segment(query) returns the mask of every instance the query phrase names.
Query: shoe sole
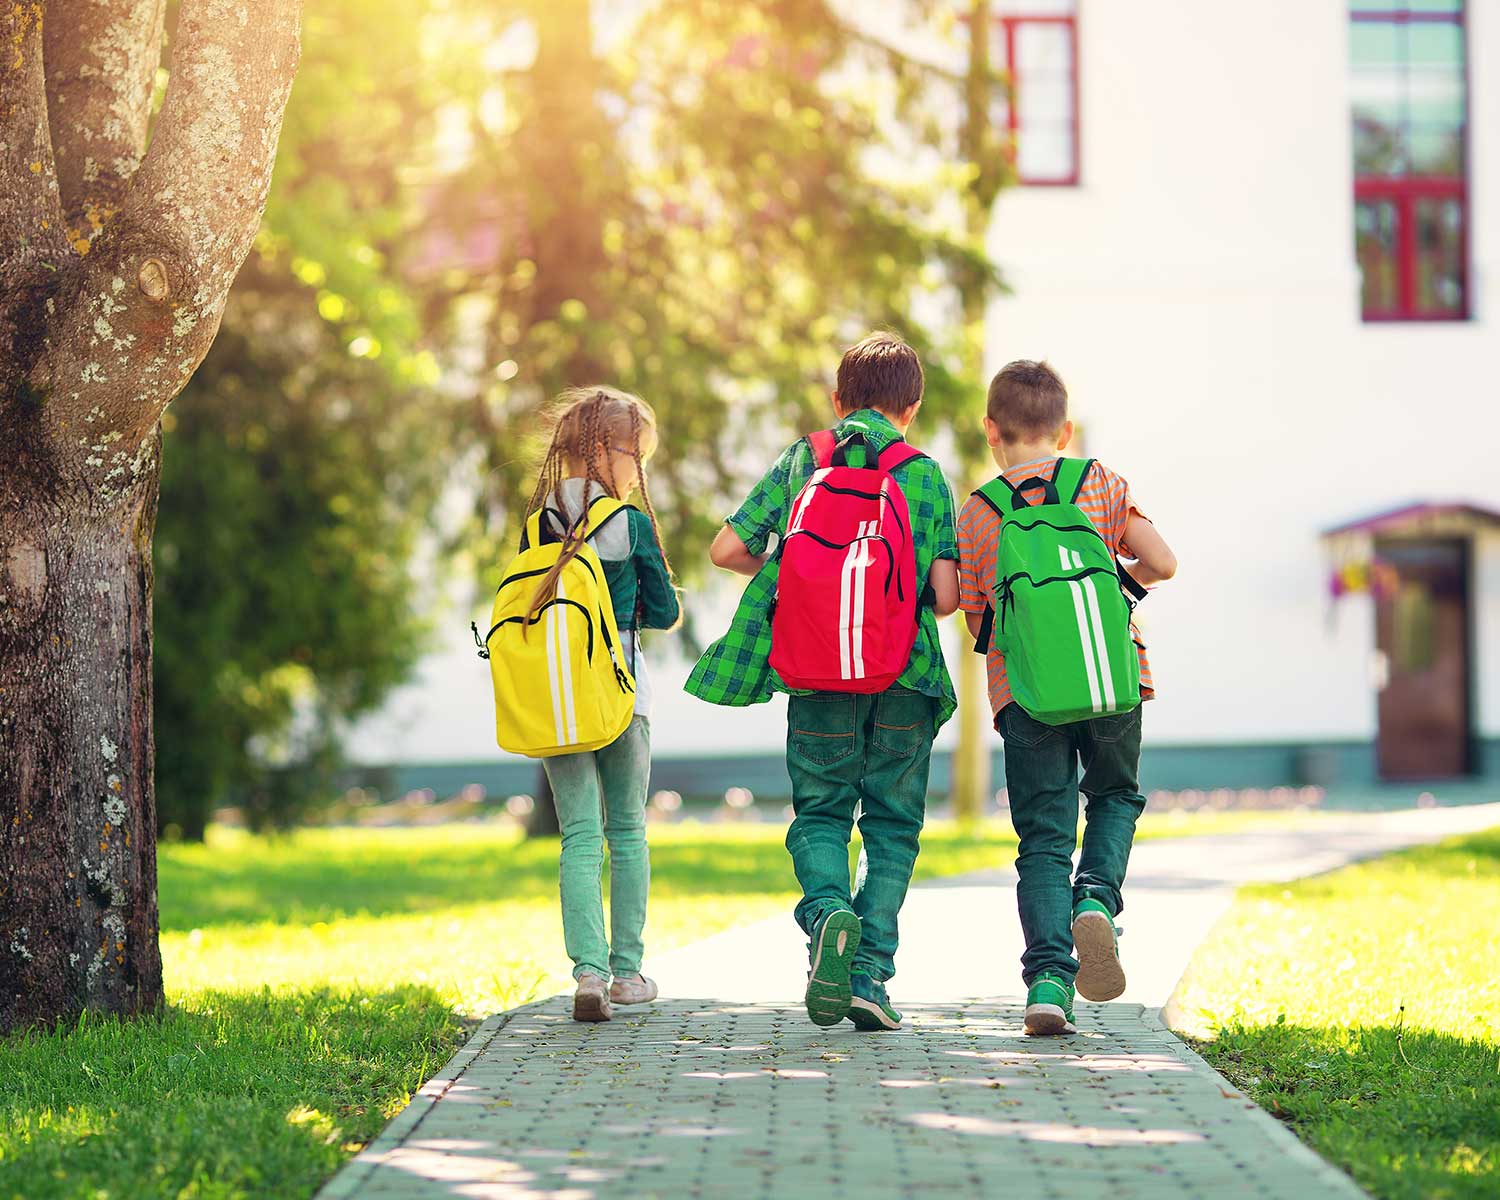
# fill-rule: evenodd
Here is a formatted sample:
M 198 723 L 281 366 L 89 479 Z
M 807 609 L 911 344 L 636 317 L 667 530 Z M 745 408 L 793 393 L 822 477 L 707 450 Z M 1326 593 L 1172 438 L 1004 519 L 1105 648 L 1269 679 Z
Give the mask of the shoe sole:
M 596 1023 L 612 1020 L 612 1004 L 606 996 L 594 994 L 583 994 L 574 996 L 573 1011 L 573 1020 L 580 1022 Z
M 892 1021 L 886 1012 L 877 1004 L 854 995 L 851 999 L 848 1017 L 858 1030 L 869 1032 L 895 1030 L 900 1028 L 900 1020 Z
M 1076 1033 L 1077 1029 L 1060 1006 L 1049 1004 L 1034 1004 L 1026 1009 L 1024 1017 L 1024 1027 L 1026 1034 L 1034 1036 L 1046 1036 Z
M 1107 915 L 1095 909 L 1078 915 L 1072 923 L 1072 934 L 1080 966 L 1075 982 L 1076 992 L 1089 1001 L 1102 1002 L 1117 999 L 1126 989 L 1126 976 L 1119 959 L 1113 922 Z
M 853 912 L 840 911 L 832 914 L 820 929 L 805 997 L 806 1012 L 813 1023 L 822 1026 L 836 1025 L 849 1014 L 852 997 L 850 982 L 850 967 L 860 942 L 861 930 L 859 919 Z

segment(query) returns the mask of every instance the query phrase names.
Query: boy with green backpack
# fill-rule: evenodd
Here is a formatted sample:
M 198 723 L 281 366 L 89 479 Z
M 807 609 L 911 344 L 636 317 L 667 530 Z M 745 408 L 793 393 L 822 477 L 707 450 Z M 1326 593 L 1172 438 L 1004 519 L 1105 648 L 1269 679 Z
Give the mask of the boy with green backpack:
M 1060 457 L 1073 436 L 1064 384 L 1049 364 L 1022 360 L 1007 365 L 990 383 L 984 427 L 1000 475 L 972 494 L 959 515 L 960 602 L 979 651 L 987 654 L 989 698 L 1005 747 L 1005 768 L 1012 820 L 1019 839 L 1017 899 L 1026 947 L 1021 966 L 1028 993 L 1024 1026 L 1029 1034 L 1073 1033 L 1073 994 L 1095 1001 L 1114 999 L 1126 989 L 1114 927 L 1137 817 L 1146 804 L 1138 783 L 1142 701 L 1154 694 L 1144 645 L 1131 623 L 1127 588 L 1134 596 L 1175 574 L 1176 556 L 1135 504 L 1125 480 L 1096 461 Z M 1087 798 L 1082 854 L 1074 872 L 1080 790 Z

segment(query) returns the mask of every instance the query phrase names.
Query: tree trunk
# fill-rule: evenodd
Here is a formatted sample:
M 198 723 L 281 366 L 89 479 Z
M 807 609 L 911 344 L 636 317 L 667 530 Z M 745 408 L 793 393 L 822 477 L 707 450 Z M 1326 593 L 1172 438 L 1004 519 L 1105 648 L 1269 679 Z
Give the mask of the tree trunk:
M 528 838 L 559 838 L 561 833 L 560 822 L 550 781 L 542 765 L 537 765 L 537 784 L 533 807 L 525 823 L 525 833 Z
M 265 204 L 281 121 L 298 60 L 301 0 L 181 0 L 172 75 L 148 151 L 145 140 L 160 47 L 163 0 L 50 0 L 0 6 L 0 334 L 0 821 L 0 1031 L 74 1017 L 85 1009 L 132 1015 L 161 1005 L 162 978 L 157 936 L 151 673 L 151 546 L 159 483 L 159 418 L 213 343 L 231 283 L 248 253 Z
M 162 1002 L 162 967 L 158 948 L 154 812 L 152 796 L 151 603 L 150 540 L 156 516 L 157 462 L 154 438 L 136 481 L 105 506 L 72 493 L 50 494 L 14 485 L 39 476 L 23 463 L 0 483 L 0 880 L 0 1030 L 77 1015 L 86 1009 L 131 1014 L 154 1009 Z
M 994 85 L 990 60 L 990 41 L 993 25 L 989 0 L 973 0 L 969 13 L 969 59 L 964 95 L 965 107 L 960 139 L 963 155 L 976 169 L 964 196 L 966 232 L 975 245 L 983 247 L 1002 180 L 1002 155 L 995 138 L 990 108 Z M 964 822 L 979 818 L 989 805 L 991 792 L 990 726 L 983 716 L 989 712 L 983 659 L 965 649 L 960 658 L 957 688 L 959 703 L 959 735 L 954 754 L 952 792 L 955 815 Z M 983 373 L 987 309 L 993 286 L 985 273 L 970 269 L 959 280 L 968 374 L 978 381 Z M 959 439 L 960 450 L 977 449 L 977 456 L 964 455 L 963 468 L 968 486 L 983 481 L 984 451 L 971 439 Z

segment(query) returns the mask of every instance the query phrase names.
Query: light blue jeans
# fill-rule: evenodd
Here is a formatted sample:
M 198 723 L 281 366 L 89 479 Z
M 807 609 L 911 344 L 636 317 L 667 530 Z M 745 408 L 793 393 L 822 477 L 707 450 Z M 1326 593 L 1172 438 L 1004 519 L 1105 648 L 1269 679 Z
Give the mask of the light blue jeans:
M 645 815 L 650 769 L 650 726 L 647 718 L 638 714 L 617 741 L 598 751 L 548 758 L 543 761 L 554 795 L 561 831 L 560 886 L 565 948 L 573 962 L 575 978 L 587 972 L 604 979 L 640 972 L 650 875 L 649 854 L 645 834 Z M 610 935 L 606 939 L 601 882 L 604 842 L 608 843 L 610 859 Z

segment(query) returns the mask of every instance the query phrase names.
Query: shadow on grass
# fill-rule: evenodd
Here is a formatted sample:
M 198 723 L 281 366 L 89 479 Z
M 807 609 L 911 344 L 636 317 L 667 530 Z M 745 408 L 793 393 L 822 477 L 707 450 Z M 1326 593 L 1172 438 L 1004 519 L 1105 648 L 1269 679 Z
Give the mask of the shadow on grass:
M 406 987 L 376 992 L 319 989 L 281 993 L 204 993 L 156 1018 L 129 1022 L 89 1017 L 69 1029 L 0 1040 L 0 1194 L 36 1200 L 82 1197 L 306 1197 L 377 1131 L 448 1058 L 466 1033 L 463 1021 L 428 988 Z
M 311 924 L 356 915 L 387 916 L 510 900 L 557 900 L 559 843 L 555 840 L 522 841 L 491 829 L 455 827 L 440 831 L 326 831 L 280 839 L 241 838 L 223 846 L 162 845 L 159 860 L 162 929 L 171 933 L 235 923 Z M 797 887 L 781 826 L 762 826 L 652 829 L 651 834 L 652 898 L 744 896 L 795 892 Z M 1010 864 L 1014 842 L 1006 833 L 941 831 L 924 834 L 917 878 Z
M 1404 1200 L 1489 1199 L 1500 1194 L 1500 1050 L 1494 1043 L 1423 1031 L 1399 1033 L 1395 1027 L 1344 1029 L 1277 1025 L 1225 1027 L 1216 1040 L 1196 1046 L 1204 1057 L 1328 1159 L 1345 1169 L 1377 1197 Z
M 303 924 L 355 915 L 384 916 L 507 900 L 556 900 L 558 884 L 558 841 L 510 842 L 476 836 L 470 845 L 456 839 L 407 842 L 397 832 L 358 836 L 355 850 L 331 852 L 327 843 L 287 839 L 225 849 L 163 846 L 159 862 L 162 930 L 183 931 L 223 924 L 266 921 Z M 656 898 L 683 895 L 728 896 L 792 890 L 795 885 L 788 857 L 777 836 L 732 842 L 712 837 L 697 839 L 675 836 L 652 845 L 652 893 Z

